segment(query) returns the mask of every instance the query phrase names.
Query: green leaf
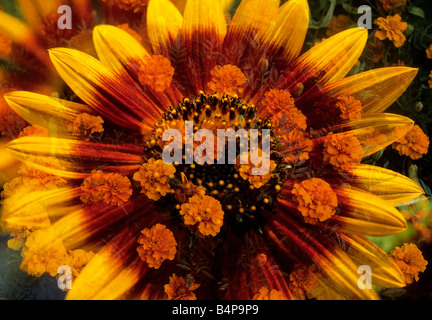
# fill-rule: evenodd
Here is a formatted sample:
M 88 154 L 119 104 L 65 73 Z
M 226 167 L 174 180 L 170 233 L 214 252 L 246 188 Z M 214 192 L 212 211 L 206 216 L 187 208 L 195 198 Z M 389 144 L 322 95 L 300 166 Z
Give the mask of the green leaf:
M 416 16 L 420 17 L 424 19 L 425 18 L 425 14 L 423 9 L 419 7 L 412 7 L 409 9 L 409 13 Z
M 329 0 L 330 2 L 330 6 L 326 14 L 320 21 L 316 21 L 312 19 L 311 18 L 309 28 L 314 29 L 318 29 L 323 28 L 328 26 L 333 16 L 334 11 L 336 4 L 336 0 Z
M 341 4 L 343 8 L 347 13 L 354 14 L 358 14 L 358 9 L 350 5 L 349 3 L 344 2 L 342 3 Z

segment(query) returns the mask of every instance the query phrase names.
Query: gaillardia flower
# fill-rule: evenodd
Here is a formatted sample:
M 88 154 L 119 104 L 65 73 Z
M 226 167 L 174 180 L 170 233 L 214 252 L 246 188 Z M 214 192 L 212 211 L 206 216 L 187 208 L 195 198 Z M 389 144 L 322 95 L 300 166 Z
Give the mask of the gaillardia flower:
M 227 27 L 222 1 L 208 0 L 187 0 L 183 15 L 169 0 L 149 0 L 146 13 L 147 49 L 131 34 L 113 25 L 97 25 L 92 32 L 97 58 L 76 49 L 60 47 L 49 49 L 49 55 L 56 70 L 67 85 L 60 99 L 31 92 L 17 91 L 6 93 L 5 99 L 15 112 L 31 124 L 49 128 L 50 136 L 24 136 L 10 142 L 7 149 L 21 160 L 34 179 L 53 181 L 49 186 L 35 182 L 29 187 L 15 180 L 13 185 L 5 187 L 2 221 L 23 248 L 25 269 L 37 276 L 44 272 L 52 274 L 55 265 L 67 264 L 76 249 L 91 253 L 85 266 L 81 265 L 67 299 L 289 299 L 314 298 L 377 299 L 374 289 L 358 289 L 359 265 L 369 265 L 373 273 L 373 286 L 387 288 L 406 286 L 404 275 L 395 260 L 366 238 L 399 233 L 406 228 L 405 217 L 394 207 L 425 193 L 414 181 L 393 171 L 361 163 L 363 159 L 401 139 L 413 125 L 413 121 L 405 117 L 384 112 L 407 88 L 417 73 L 416 69 L 405 67 L 382 68 L 344 78 L 358 60 L 366 44 L 368 30 L 353 28 L 334 35 L 300 55 L 310 20 L 307 0 L 291 0 L 281 5 L 278 0 L 242 0 Z M 269 172 L 255 177 L 252 172 L 257 163 L 239 164 L 165 162 L 163 156 L 166 144 L 162 134 L 168 129 L 185 128 L 186 122 L 193 123 L 192 134 L 203 128 L 217 135 L 217 129 L 251 132 L 258 129 L 258 142 L 264 145 L 264 132 L 270 132 L 270 151 Z M 49 219 L 48 223 L 25 225 L 36 219 L 29 208 L 42 206 L 36 213 Z M 253 150 L 238 138 L 236 146 L 237 155 L 253 154 Z M 181 139 L 177 144 L 185 160 L 189 146 Z M 195 153 L 203 145 L 195 141 Z M 135 1 L 112 1 L 131 5 Z

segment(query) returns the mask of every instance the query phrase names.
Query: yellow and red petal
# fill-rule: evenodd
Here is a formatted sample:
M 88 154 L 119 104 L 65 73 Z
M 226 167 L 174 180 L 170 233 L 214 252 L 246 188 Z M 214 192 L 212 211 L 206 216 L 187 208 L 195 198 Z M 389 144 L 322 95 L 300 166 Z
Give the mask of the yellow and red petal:
M 407 226 L 407 222 L 401 213 L 393 206 L 380 197 L 368 192 L 352 187 L 341 187 L 334 190 L 337 195 L 339 206 L 341 210 L 339 214 L 332 217 L 329 222 L 330 225 L 337 225 L 342 232 L 350 234 L 374 236 L 384 236 L 403 232 Z
M 54 124 L 57 128 L 53 128 L 56 132 L 60 132 L 65 129 L 65 123 L 73 122 L 76 117 L 76 113 L 91 112 L 91 109 L 85 105 L 69 101 L 30 92 L 20 91 L 15 91 L 6 94 L 4 97 L 13 110 L 25 120 L 32 125 L 39 125 L 43 127 L 52 129 Z
M 255 38 L 258 33 L 264 33 L 269 27 L 272 21 L 276 19 L 279 8 L 279 0 L 270 0 L 266 1 L 254 0 L 243 0 L 239 5 L 230 23 L 221 51 L 221 56 L 219 62 L 222 66 L 228 64 L 241 66 L 244 62 L 244 59 L 251 59 L 249 55 L 253 50 Z
M 106 169 L 108 166 L 112 172 L 122 172 L 127 171 L 123 166 L 129 168 L 131 173 L 138 169 L 142 161 L 142 148 L 132 145 L 111 145 L 59 138 L 39 137 L 23 137 L 10 142 L 7 147 L 19 160 L 32 162 L 33 158 L 28 156 L 47 157 L 56 156 L 66 168 L 66 170 L 62 170 L 46 167 L 40 164 L 34 163 L 32 164 L 42 171 L 63 177 L 74 178 L 81 178 L 96 167 Z M 79 159 L 79 162 L 73 160 Z
M 403 67 L 390 67 L 367 71 L 326 85 L 322 89 L 323 94 L 328 95 L 335 98 L 344 95 L 352 96 L 356 99 L 361 101 L 364 113 L 375 113 L 384 112 L 409 86 L 417 74 L 418 69 Z
M 183 24 L 183 17 L 175 5 L 168 0 L 150 0 L 147 10 L 147 27 L 148 37 L 154 54 L 160 54 L 168 58 L 174 42 Z
M 160 116 L 160 110 L 150 103 L 143 93 L 130 78 L 122 76 L 111 70 L 99 61 L 91 56 L 72 49 L 59 48 L 50 50 L 50 55 L 53 63 L 62 78 L 77 95 L 85 102 L 94 109 L 97 114 L 102 114 L 105 118 L 122 127 L 139 130 L 143 129 L 150 130 Z
M 207 0 L 189 0 L 186 5 L 183 17 L 183 24 L 180 32 L 179 39 L 176 43 L 173 50 L 178 53 L 175 66 L 176 73 L 175 78 L 179 87 L 187 97 L 190 95 L 194 96 L 198 94 L 200 90 L 204 91 L 207 84 L 211 79 L 210 71 L 216 66 L 219 55 L 227 30 L 226 22 L 221 3 L 219 1 Z
M 379 247 L 364 237 L 340 233 L 338 236 L 347 245 L 347 249 L 350 253 L 350 257 L 358 266 L 365 265 L 369 266 L 373 273 L 373 285 L 386 288 L 397 288 L 404 287 L 406 285 L 403 274 L 393 259 Z
M 358 266 L 352 261 L 348 255 L 339 248 L 337 244 L 324 235 L 312 229 L 301 226 L 282 211 L 278 211 L 276 218 L 268 223 L 265 228 L 265 233 L 274 245 L 278 255 L 282 258 L 288 256 L 292 259 L 297 259 L 305 264 L 315 264 L 320 272 L 327 276 L 322 280 L 333 286 L 340 292 L 345 299 L 378 299 L 374 290 L 361 290 L 358 286 Z
M 414 181 L 407 177 L 394 171 L 375 166 L 364 164 L 347 164 L 344 169 L 350 174 L 349 182 L 353 185 L 378 196 L 385 200 L 390 206 L 396 206 L 416 198 L 425 193 L 423 189 Z

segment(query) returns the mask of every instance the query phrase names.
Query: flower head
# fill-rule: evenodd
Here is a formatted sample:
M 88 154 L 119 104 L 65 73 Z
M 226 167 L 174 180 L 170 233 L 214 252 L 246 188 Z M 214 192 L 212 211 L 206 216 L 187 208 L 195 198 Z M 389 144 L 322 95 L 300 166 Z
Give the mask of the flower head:
M 390 254 L 393 258 L 398 266 L 404 274 L 406 283 L 408 284 L 413 283 L 414 279 L 418 282 L 419 278 L 418 275 L 425 270 L 428 263 L 423 257 L 422 253 L 415 244 L 409 243 L 411 244 L 406 243 L 401 247 L 396 247 Z
M 86 203 L 91 202 L 105 202 L 106 204 L 119 206 L 127 202 L 132 194 L 131 183 L 128 178 L 116 173 L 105 173 L 99 170 L 94 170 L 90 176 L 83 181 L 81 188 L 83 194 L 80 198 L 82 202 Z
M 294 200 L 298 205 L 298 209 L 303 216 L 306 222 L 313 224 L 324 221 L 332 217 L 336 212 L 336 208 L 338 204 L 337 197 L 330 185 L 324 180 L 317 178 L 311 178 L 313 179 L 306 180 L 294 185 L 292 192 L 294 196 Z
M 414 125 L 404 136 L 392 144 L 392 148 L 397 150 L 401 155 L 408 156 L 412 159 L 416 160 L 420 158 L 427 153 L 429 146 L 429 139 L 418 125 Z M 403 128 L 395 128 L 395 133 L 393 134 L 397 134 L 401 131 L 406 129 Z
M 239 95 L 243 92 L 247 79 L 239 68 L 233 65 L 225 65 L 223 66 L 217 65 L 211 72 L 212 79 L 207 85 L 210 91 L 216 92 L 221 95 L 225 94 L 233 96 L 235 95 Z
M 364 154 L 364 151 L 358 138 L 351 134 L 331 134 L 326 136 L 324 140 L 324 144 L 323 159 L 325 164 L 330 164 L 336 168 L 340 169 L 343 168 L 343 165 L 349 163 L 360 163 L 361 160 Z
M 104 130 L 102 125 L 104 122 L 102 118 L 98 116 L 93 116 L 87 113 L 83 113 L 78 115 L 75 119 L 73 123 L 69 125 L 68 130 L 74 135 L 79 136 L 83 136 L 85 140 L 89 140 L 89 136 L 90 136 L 94 133 L 100 133 Z
M 149 159 L 149 161 L 145 164 L 140 167 L 139 171 L 134 174 L 133 179 L 139 182 L 142 188 L 141 193 L 144 193 L 149 198 L 155 201 L 159 200 L 163 196 L 172 190 L 169 184 L 169 179 L 176 171 L 175 167 L 171 164 L 166 164 L 161 160 Z
M 388 39 L 393 42 L 396 48 L 401 47 L 404 43 L 406 39 L 405 35 L 403 33 L 407 28 L 408 24 L 401 21 L 401 16 L 397 14 L 393 16 L 388 16 L 385 18 L 379 17 L 374 23 L 379 26 L 379 30 L 374 34 L 379 40 L 383 40 Z
M 169 230 L 165 225 L 157 224 L 150 228 L 146 228 L 141 231 L 141 235 L 138 240 L 139 245 L 137 249 L 140 258 L 147 263 L 150 268 L 158 269 L 165 260 L 173 260 L 177 251 L 176 249 L 177 243 L 171 230 Z
M 192 292 L 200 286 L 193 281 L 189 282 L 187 281 L 189 280 L 174 274 L 169 277 L 169 283 L 164 286 L 165 293 L 167 294 L 169 300 L 196 300 L 196 295 Z
M 426 50 L 426 54 L 428 59 L 432 59 L 432 43 Z
M 142 84 L 147 86 L 151 88 L 157 92 L 161 92 L 165 90 L 170 86 L 174 72 L 174 68 L 171 66 L 170 61 L 166 58 L 160 55 L 155 55 L 148 58 L 146 63 L 141 67 L 140 71 L 139 80 Z
M 220 202 L 212 197 L 208 196 L 194 195 L 189 199 L 188 203 L 184 203 L 181 207 L 180 213 L 183 217 L 185 224 L 189 226 L 195 227 L 200 235 L 207 236 L 207 235 L 216 236 L 223 224 L 224 213 Z
M 405 10 L 406 0 L 378 0 L 379 5 L 380 5 L 385 12 L 394 11 L 392 12 L 397 13 Z M 397 4 L 404 4 L 396 7 L 395 5 Z
M 338 97 L 338 101 L 337 101 L 336 105 L 340 110 L 342 119 L 357 120 L 361 119 L 362 113 L 362 106 L 360 101 L 351 96 L 340 96 L 342 97 Z
M 21 268 L 30 274 L 39 277 L 45 273 L 48 273 L 52 276 L 56 276 L 59 266 L 67 264 L 67 253 L 61 239 L 57 237 L 52 229 L 42 229 L 31 233 L 25 243 L 25 247 L 22 252 L 23 258 L 21 265 Z
M 297 266 L 294 271 L 290 275 L 290 283 L 289 285 L 291 290 L 296 297 L 303 299 L 309 294 L 317 287 L 317 280 L 316 276 L 313 272 L 309 267 L 302 265 L 304 266 Z
M 280 291 L 275 289 L 270 290 L 266 287 L 261 287 L 258 292 L 254 295 L 253 300 L 287 300 L 287 299 L 283 292 Z

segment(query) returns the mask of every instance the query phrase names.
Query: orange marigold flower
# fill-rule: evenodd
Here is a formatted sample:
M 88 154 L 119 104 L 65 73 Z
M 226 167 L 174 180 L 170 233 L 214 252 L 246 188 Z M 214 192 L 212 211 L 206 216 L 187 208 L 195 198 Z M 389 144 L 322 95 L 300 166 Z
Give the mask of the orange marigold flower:
M 341 15 L 333 16 L 331 21 L 327 28 L 326 35 L 326 36 L 330 37 L 349 28 L 350 26 L 354 24 L 354 22 L 349 16 L 342 14 Z
M 192 226 L 198 235 L 205 236 L 210 235 L 215 236 L 219 233 L 220 229 L 223 224 L 224 213 L 220 202 L 212 197 L 208 196 L 195 195 L 189 199 L 188 203 L 182 204 L 180 213 L 183 217 L 185 225 Z
M 49 130 L 44 127 L 37 125 L 32 125 L 25 127 L 19 135 L 18 138 L 30 136 L 45 137 L 49 137 Z
M 128 177 L 123 176 L 117 173 L 105 173 L 99 170 L 93 170 L 90 176 L 85 179 L 81 185 L 81 190 L 83 194 L 80 198 L 82 202 L 86 203 L 91 202 L 104 202 L 109 205 L 114 205 L 119 206 L 127 202 L 132 194 L 131 183 Z
M 42 39 L 45 44 L 46 48 L 50 48 L 54 47 L 59 46 L 66 43 L 65 39 L 66 40 L 70 39 L 73 33 L 72 29 L 60 29 L 58 26 L 58 21 L 61 16 L 62 15 L 56 12 L 52 12 L 47 15 L 43 18 L 41 23 L 40 30 L 42 37 Z
M 304 218 L 305 222 L 315 224 L 319 221 L 322 222 L 332 217 L 336 212 L 336 208 L 338 204 L 337 196 L 329 184 L 324 180 L 317 178 L 313 178 L 295 184 L 292 191 L 293 199 L 298 205 L 298 209 Z
M 411 244 L 406 243 L 401 247 L 397 247 L 389 254 L 393 258 L 400 269 L 404 275 L 406 283 L 409 284 L 413 283 L 414 279 L 417 281 L 419 280 L 418 274 L 426 269 L 426 266 L 428 263 L 424 258 L 421 252 L 415 244 L 409 243 Z
M 341 112 L 341 118 L 345 120 L 360 120 L 362 116 L 362 106 L 360 101 L 351 96 L 341 96 L 337 98 L 336 106 L 338 107 Z
M 149 0 L 101 0 L 104 2 L 108 2 L 108 3 L 118 7 L 118 8 L 122 10 L 131 11 L 135 12 L 133 13 L 144 12 L 148 4 Z
M 378 61 L 384 62 L 385 54 L 385 47 L 383 42 L 375 37 L 374 36 L 374 41 L 367 44 L 367 46 L 366 46 L 368 50 L 373 63 L 375 63 L 380 62 Z M 390 55 L 389 52 L 388 55 Z
M 100 133 L 104 131 L 103 125 L 104 121 L 100 116 L 93 116 L 87 113 L 83 113 L 78 115 L 75 119 L 73 123 L 68 126 L 68 129 L 73 135 L 85 137 L 88 142 L 90 136 L 94 133 Z
M 428 82 L 431 89 L 432 89 L 432 70 L 429 76 L 430 80 Z
M 262 265 L 266 264 L 268 259 L 266 254 L 265 253 L 261 253 L 259 254 L 258 254 L 256 258 L 259 264 Z
M 46 272 L 53 276 L 57 275 L 58 267 L 62 265 L 66 265 L 68 261 L 67 252 L 61 239 L 57 237 L 52 229 L 48 227 L 48 229 L 37 230 L 29 235 L 22 252 L 23 259 L 21 265 L 22 269 L 28 272 L 28 274 L 40 277 Z
M 170 177 L 173 176 L 176 171 L 175 167 L 171 164 L 167 164 L 161 160 L 156 160 L 152 158 L 145 164 L 140 167 L 139 171 L 134 174 L 133 179 L 136 181 L 140 182 L 142 188 L 141 193 L 143 193 L 149 198 L 157 202 L 161 197 L 166 195 L 171 189 L 169 182 Z
M 68 181 L 62 177 L 42 171 L 42 167 L 43 168 L 58 170 L 62 171 L 66 170 L 60 163 L 58 159 L 54 157 L 31 157 L 28 162 L 22 165 L 18 173 L 22 175 L 23 182 L 37 187 L 47 188 L 51 189 L 65 185 Z
M 96 53 L 93 42 L 93 33 L 91 29 L 83 29 L 69 39 L 68 43 L 68 47 L 72 48 L 76 50 L 83 51 L 89 54 L 96 55 Z
M 0 31 L 0 59 L 5 59 L 10 53 L 12 49 L 12 42 L 6 34 L 2 31 Z
M 252 174 L 252 168 L 261 168 L 265 169 L 265 167 L 262 167 L 262 163 L 256 164 L 258 160 L 252 162 L 253 152 L 247 152 L 237 156 L 235 167 L 236 169 L 244 180 L 248 180 L 255 188 L 260 188 L 268 182 L 271 178 L 271 172 L 276 169 L 277 165 L 275 161 L 270 160 L 270 167 L 267 173 L 263 174 Z M 248 164 L 241 164 L 240 160 L 245 158 L 247 157 Z M 264 157 L 261 149 L 258 149 L 258 157 Z M 243 162 L 247 161 L 242 161 Z
M 147 86 L 151 88 L 157 92 L 161 92 L 167 89 L 171 84 L 175 69 L 171 65 L 170 61 L 166 58 L 161 55 L 154 55 L 147 58 L 146 62 L 140 67 L 139 76 L 139 80 L 141 84 Z
M 300 299 L 305 299 L 311 291 L 317 287 L 317 279 L 315 275 L 312 271 L 311 268 L 305 265 L 297 266 L 294 271 L 290 274 L 290 278 L 289 287 L 294 296 Z
M 329 164 L 333 165 L 336 169 L 342 169 L 344 164 L 351 163 L 360 163 L 364 154 L 364 150 L 358 138 L 351 133 L 341 134 L 333 134 L 331 133 L 325 137 L 324 140 L 323 160 L 325 164 Z
M 128 23 L 124 23 L 124 24 L 117 25 L 117 27 L 127 32 L 128 33 L 139 42 L 140 42 L 142 41 L 142 37 L 134 30 L 130 28 Z
M 271 89 L 266 92 L 262 101 L 261 102 L 261 109 L 268 112 L 265 114 L 274 114 L 278 112 L 295 106 L 295 102 L 289 91 L 275 89 Z
M 284 293 L 278 290 L 274 289 L 273 289 L 270 291 L 266 286 L 265 288 L 264 286 L 259 289 L 259 292 L 254 295 L 253 300 L 288 300 Z
M 177 243 L 171 230 L 169 230 L 165 225 L 157 224 L 150 229 L 146 228 L 142 230 L 138 242 L 140 245 L 137 249 L 140 258 L 147 263 L 150 268 L 158 269 L 165 260 L 173 260 L 177 251 L 176 249 Z
M 428 59 L 432 59 L 432 44 L 430 44 L 430 45 L 426 50 L 426 54 Z
M 408 133 L 397 141 L 392 144 L 392 148 L 397 150 L 400 155 L 408 156 L 414 160 L 420 159 L 423 155 L 427 153 L 429 146 L 429 139 L 418 125 L 414 125 L 408 132 Z M 399 132 L 403 132 L 407 127 L 397 127 L 393 130 L 395 135 L 400 136 Z
M 388 16 L 385 18 L 381 17 L 377 19 L 373 22 L 379 26 L 379 30 L 375 32 L 375 37 L 381 40 L 388 39 L 392 41 L 394 45 L 398 48 L 402 46 L 406 39 L 405 35 L 403 33 L 407 28 L 408 24 L 401 21 L 401 17 L 397 14 L 393 16 Z
M 291 125 L 295 125 L 304 130 L 307 128 L 307 119 L 302 112 L 295 107 L 295 103 L 290 93 L 291 92 L 275 89 L 271 89 L 265 94 L 263 99 L 261 102 L 261 106 L 260 117 L 264 117 L 273 116 L 274 120 L 280 126 L 287 127 Z
M 68 264 L 71 268 L 73 276 L 77 277 L 81 272 L 82 270 L 94 256 L 95 255 L 93 251 L 88 252 L 82 249 L 77 249 L 75 250 L 71 250 L 69 253 L 69 260 Z
M 309 159 L 309 152 L 311 152 L 313 148 L 313 141 L 309 138 L 306 135 L 303 131 L 297 128 L 295 128 L 288 133 L 281 136 L 281 143 L 283 147 L 284 162 L 290 163 L 294 163 L 297 161 L 305 160 Z
M 222 66 L 218 65 L 211 71 L 212 80 L 206 85 L 211 91 L 216 92 L 220 95 L 224 94 L 232 96 L 239 95 L 243 92 L 247 80 L 245 76 L 241 70 L 237 66 L 231 65 L 226 65 Z
M 397 13 L 405 10 L 405 6 L 401 6 L 396 8 L 395 9 L 394 6 L 399 3 L 406 4 L 406 0 L 378 0 L 380 6 L 384 11 L 388 12 L 392 10 L 394 7 L 393 13 Z
M 196 295 L 192 292 L 200 286 L 200 284 L 196 284 L 193 280 L 186 279 L 175 274 L 169 277 L 170 282 L 164 286 L 164 290 L 167 295 L 169 300 L 196 300 Z
M 195 195 L 205 195 L 205 193 L 206 189 L 202 186 L 198 186 L 189 181 L 183 172 L 181 173 L 182 179 L 182 183 L 178 189 L 176 191 L 176 199 L 179 203 L 183 203 L 187 202 L 189 198 Z

